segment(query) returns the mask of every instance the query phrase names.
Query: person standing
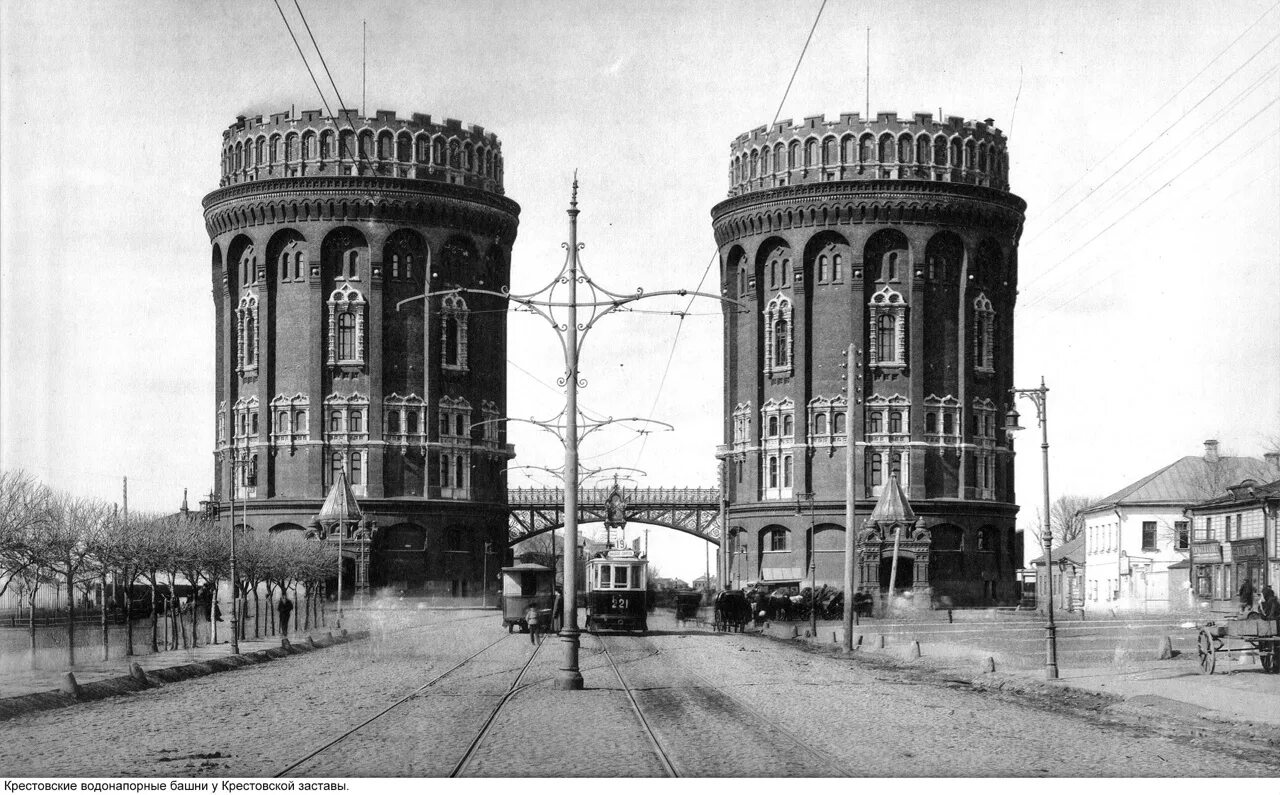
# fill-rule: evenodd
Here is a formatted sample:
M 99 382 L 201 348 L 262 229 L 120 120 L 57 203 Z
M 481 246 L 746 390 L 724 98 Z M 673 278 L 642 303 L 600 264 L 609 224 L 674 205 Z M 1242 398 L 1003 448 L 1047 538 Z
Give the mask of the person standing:
M 1250 579 L 1246 577 L 1243 581 L 1239 589 L 1238 594 L 1240 603 L 1241 613 L 1246 614 L 1252 609 L 1254 598 L 1254 590 Z
M 289 622 L 293 612 L 294 606 L 293 602 L 288 597 L 287 592 L 282 591 L 282 595 L 277 605 L 277 609 L 279 617 L 282 636 L 287 638 L 289 633 Z

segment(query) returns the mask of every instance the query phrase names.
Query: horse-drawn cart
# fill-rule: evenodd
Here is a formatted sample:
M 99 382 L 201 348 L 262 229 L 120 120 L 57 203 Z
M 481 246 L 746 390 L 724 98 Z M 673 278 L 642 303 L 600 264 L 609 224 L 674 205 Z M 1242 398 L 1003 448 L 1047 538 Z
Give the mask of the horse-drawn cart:
M 1201 627 L 1198 637 L 1197 646 L 1198 659 L 1202 672 L 1206 674 L 1214 673 L 1219 655 L 1230 660 L 1229 655 L 1256 651 L 1264 671 L 1268 673 L 1280 673 L 1280 633 L 1275 619 L 1246 618 L 1242 619 L 1229 619 L 1224 622 L 1210 622 Z
M 676 605 L 676 620 L 680 623 L 697 620 L 702 597 L 701 591 L 682 591 L 676 593 L 675 599 Z

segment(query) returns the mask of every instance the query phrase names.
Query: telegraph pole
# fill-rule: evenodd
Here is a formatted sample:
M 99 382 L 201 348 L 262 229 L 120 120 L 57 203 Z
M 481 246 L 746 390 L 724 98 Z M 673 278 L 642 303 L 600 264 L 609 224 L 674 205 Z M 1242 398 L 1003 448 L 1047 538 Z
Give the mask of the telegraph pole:
M 856 495 L 855 493 L 856 457 L 854 434 L 855 405 L 860 399 L 858 381 L 860 377 L 861 349 L 851 343 L 847 350 L 846 375 L 846 462 L 845 495 L 846 504 L 845 521 L 844 591 L 845 595 L 843 616 L 844 632 L 844 650 L 848 652 L 853 650 L 853 627 L 857 621 L 854 599 L 860 584 L 860 574 L 857 556 Z

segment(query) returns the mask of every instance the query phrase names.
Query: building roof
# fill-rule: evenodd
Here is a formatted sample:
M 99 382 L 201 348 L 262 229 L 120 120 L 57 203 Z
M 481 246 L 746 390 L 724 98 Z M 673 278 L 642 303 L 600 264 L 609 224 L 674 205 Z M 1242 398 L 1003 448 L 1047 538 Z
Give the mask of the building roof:
M 316 519 L 321 522 L 336 522 L 340 521 L 355 522 L 360 520 L 362 516 L 358 503 L 350 487 L 345 472 L 340 472 Z
M 907 524 L 914 523 L 917 518 L 902 490 L 895 473 L 891 473 L 889 479 L 870 515 L 870 522 L 874 523 L 895 524 L 893 523 Z
M 1276 471 L 1260 458 L 1233 456 L 1219 456 L 1212 462 L 1201 456 L 1186 456 L 1103 498 L 1081 513 L 1090 513 L 1123 505 L 1147 505 L 1166 504 L 1183 505 L 1197 503 L 1219 495 L 1229 486 L 1250 478 L 1263 482 L 1274 478 Z
M 1084 550 L 1085 536 L 1082 534 L 1052 550 L 1052 556 L 1054 560 L 1060 560 L 1067 559 L 1079 563 L 1083 563 L 1085 559 Z M 1035 566 L 1044 565 L 1046 556 L 1042 555 L 1031 560 L 1030 565 Z
M 1256 481 L 1246 481 L 1229 486 L 1226 493 L 1201 502 L 1194 506 L 1197 509 L 1206 509 L 1230 506 L 1236 504 L 1250 504 L 1266 500 L 1273 500 L 1280 499 L 1280 480 L 1276 480 L 1269 483 L 1260 483 Z

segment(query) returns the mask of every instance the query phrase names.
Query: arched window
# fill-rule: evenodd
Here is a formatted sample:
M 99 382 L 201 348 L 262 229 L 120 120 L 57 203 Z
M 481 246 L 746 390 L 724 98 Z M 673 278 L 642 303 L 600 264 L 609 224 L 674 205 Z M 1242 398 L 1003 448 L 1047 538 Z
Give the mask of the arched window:
M 329 433 L 337 433 L 342 431 L 342 411 L 334 410 L 329 412 Z
M 862 165 L 873 161 L 873 140 L 872 136 L 868 134 L 863 136 L 859 142 L 859 161 Z
M 387 432 L 390 434 L 400 434 L 400 413 L 396 410 L 391 410 L 387 412 Z
M 947 143 L 945 136 L 940 135 L 935 139 L 934 146 L 934 163 L 938 166 L 947 166 L 947 154 L 948 150 Z
M 356 316 L 354 312 L 346 311 L 338 314 L 338 358 L 342 361 L 356 360 Z
M 351 482 L 354 486 L 363 484 L 363 455 L 359 452 L 353 452 L 351 455 Z
M 792 414 L 787 414 L 783 416 L 783 437 L 794 437 L 794 422 Z
M 953 168 L 960 168 L 963 164 L 962 144 L 958 137 L 952 139 L 950 143 L 950 163 Z
M 943 435 L 954 435 L 955 431 L 955 426 L 954 415 L 950 412 L 943 412 Z
M 356 159 L 356 137 L 354 131 L 348 130 L 340 131 L 339 137 L 338 158 L 341 160 L 352 160 Z
M 834 434 L 844 434 L 846 430 L 846 414 L 842 412 L 837 412 L 834 416 Z
M 788 318 L 783 317 L 779 317 L 774 321 L 773 330 L 773 335 L 775 340 L 783 340 L 788 339 L 789 333 Z M 774 362 L 777 367 L 787 367 L 789 364 L 787 346 L 779 345 L 774 352 Z
M 397 140 L 397 160 L 407 163 L 411 160 L 413 152 L 412 140 L 407 133 L 402 133 Z
M 826 166 L 834 165 L 837 161 L 838 154 L 837 151 L 837 143 L 835 137 L 827 137 L 823 143 L 823 164 Z
M 248 459 L 245 475 L 245 485 L 249 487 L 256 487 L 258 474 L 258 456 L 254 455 Z
M 984 372 L 993 372 L 994 366 L 995 316 L 993 306 L 984 293 L 980 293 L 974 301 L 973 352 L 975 369 Z
M 768 465 L 769 469 L 768 476 L 768 480 L 769 488 L 778 488 L 778 456 L 770 456 L 768 460 Z
M 889 414 L 889 419 L 888 432 L 892 434 L 898 434 L 902 433 L 902 412 L 898 411 L 891 411 Z
M 815 416 L 814 427 L 814 431 L 815 435 L 826 435 L 827 431 L 827 418 L 825 413 L 819 413 Z
M 783 461 L 783 467 L 782 488 L 790 488 L 792 485 L 792 465 L 793 461 L 792 456 L 784 456 Z
M 320 134 L 320 148 L 319 155 L 321 160 L 328 160 L 333 158 L 333 131 L 327 130 Z
M 788 531 L 782 528 L 775 528 L 770 531 L 769 538 L 769 551 L 778 552 L 788 551 L 789 547 Z
M 254 159 L 256 164 L 261 165 L 264 161 L 264 152 L 266 143 L 264 138 L 260 137 L 256 140 L 255 147 L 255 157 Z
M 898 452 L 893 452 L 890 456 L 890 473 L 897 478 L 900 483 L 903 483 L 902 460 L 902 454 Z
M 857 150 L 856 139 L 850 135 L 846 135 L 841 142 L 841 164 L 853 164 L 857 162 Z
M 465 301 L 458 293 L 451 293 L 443 297 L 441 304 L 441 359 L 443 366 L 451 369 L 466 370 L 468 366 L 468 332 L 469 310 Z
M 927 412 L 925 416 L 925 433 L 930 434 L 934 434 L 938 432 L 937 414 L 934 412 Z
M 880 138 L 878 152 L 878 158 L 881 165 L 893 162 L 894 146 L 892 137 L 885 135 Z
M 405 261 L 405 279 L 413 279 L 413 254 L 406 254 Z
M 420 136 L 416 139 L 415 154 L 415 158 L 418 163 L 427 163 L 430 159 L 430 142 L 428 138 L 424 136 Z
M 363 413 L 359 410 L 352 410 L 349 415 L 349 432 L 354 433 L 363 433 Z
M 365 130 L 359 134 L 358 143 L 358 150 L 359 158 L 363 160 L 370 159 L 373 153 L 374 142 L 372 132 Z
M 883 413 L 880 411 L 873 411 L 868 413 L 868 433 L 877 434 L 883 432 Z
M 466 420 L 463 414 L 457 414 L 455 417 L 455 435 L 459 437 L 467 437 L 467 425 Z
M 347 273 L 346 278 L 354 280 L 359 278 L 358 274 L 359 254 L 356 250 L 348 251 L 346 258 L 347 264 Z
M 916 163 L 923 165 L 927 165 L 931 163 L 932 157 L 929 139 L 922 136 L 917 141 Z
M 779 432 L 778 417 L 776 415 L 768 417 L 768 437 L 777 437 Z
M 308 431 L 307 427 L 306 412 L 303 410 L 295 410 L 293 416 L 293 427 L 292 429 L 294 433 L 304 433 Z
M 881 276 L 881 281 L 893 281 L 897 280 L 897 269 L 899 253 L 895 251 L 886 253 L 882 261 Z
M 269 161 L 273 164 L 279 161 L 279 154 L 280 136 L 276 135 L 270 138 L 269 145 Z
M 780 142 L 774 146 L 774 168 L 775 172 L 782 172 L 786 171 L 786 147 Z
M 300 280 L 302 276 L 303 255 L 301 251 L 297 251 L 294 255 L 294 278 Z
M 876 340 L 878 352 L 882 352 L 881 359 L 885 361 L 891 361 L 895 358 L 890 353 L 896 351 L 896 323 L 894 317 L 888 314 L 882 314 L 877 320 L 877 335 Z
M 819 152 L 817 140 L 811 138 L 806 142 L 805 155 L 805 167 L 810 168 L 818 165 Z
M 391 257 L 391 277 L 394 279 L 400 277 L 400 263 L 399 254 L 393 253 Z
M 838 282 L 842 280 L 842 258 L 840 254 L 834 254 L 832 260 L 832 272 L 831 277 L 833 281 Z
M 280 260 L 280 275 L 279 277 L 281 281 L 288 281 L 291 277 L 290 259 L 291 259 L 289 252 L 286 251 L 281 253 Z
M 312 159 L 314 152 L 315 133 L 311 132 L 307 132 L 302 138 L 301 158 L 305 161 Z
M 912 159 L 912 142 L 911 137 L 905 134 L 898 139 L 898 161 L 903 164 L 910 163 Z
M 868 472 L 870 484 L 873 488 L 877 488 L 883 485 L 883 458 L 881 453 L 873 453 L 871 456 L 871 465 Z
M 828 281 L 828 260 L 827 255 L 823 254 L 818 256 L 817 261 L 817 281 L 821 283 Z
M 416 411 L 406 411 L 405 415 L 406 423 L 406 433 L 411 434 L 418 434 L 418 416 Z
M 455 475 L 454 482 L 456 487 L 461 488 L 465 486 L 464 458 L 461 456 L 456 456 L 454 462 Z
M 330 460 L 331 470 L 330 475 L 331 479 L 331 483 L 336 483 L 339 477 L 346 469 L 343 455 L 339 452 L 334 452 L 331 456 L 331 462 Z
M 790 169 L 795 169 L 799 167 L 801 158 L 800 143 L 797 141 L 792 141 L 789 148 L 788 157 L 788 165 Z
M 292 133 L 285 138 L 284 151 L 284 156 L 285 162 L 291 162 L 295 159 L 297 136 Z
M 290 432 L 289 415 L 288 410 L 281 410 L 277 412 L 276 427 L 276 433 L 284 434 Z

